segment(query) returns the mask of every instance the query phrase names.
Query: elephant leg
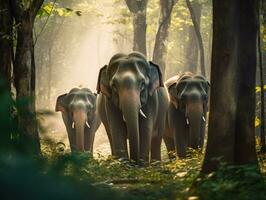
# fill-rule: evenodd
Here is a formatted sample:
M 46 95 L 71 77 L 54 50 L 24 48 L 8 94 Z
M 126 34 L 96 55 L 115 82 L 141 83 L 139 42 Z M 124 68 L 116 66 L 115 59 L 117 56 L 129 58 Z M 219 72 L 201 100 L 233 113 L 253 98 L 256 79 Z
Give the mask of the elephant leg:
M 178 130 L 173 131 L 175 132 L 174 141 L 176 147 L 176 151 L 179 158 L 185 158 L 186 156 L 186 139 L 183 134 L 183 132 L 178 132 Z
M 186 150 L 188 137 L 189 131 L 188 133 L 188 128 L 184 115 L 181 111 L 177 110 L 172 106 L 174 105 L 170 105 L 168 112 L 168 114 L 169 130 L 174 134 L 172 134 L 174 139 L 175 149 L 177 154 L 179 158 L 185 158 L 186 156 Z
M 84 133 L 84 145 L 85 151 L 90 151 L 93 155 L 93 146 L 95 134 L 95 131 L 93 130 L 88 130 L 88 129 L 86 126 Z
M 128 159 L 127 142 L 127 130 L 125 122 L 123 120 L 122 114 L 120 110 L 113 105 L 113 103 L 108 100 L 106 100 L 106 110 L 108 122 L 109 122 L 108 125 L 110 127 L 110 131 L 112 148 L 113 156 L 120 158 L 124 158 Z
M 161 136 L 157 134 L 158 136 L 153 137 L 151 143 L 151 158 L 152 162 L 153 160 L 157 161 L 161 161 L 161 146 L 162 138 Z
M 72 130 L 68 132 L 68 136 L 71 152 L 72 152 L 76 150 L 76 139 L 75 134 Z
M 175 146 L 174 139 L 170 137 L 164 136 L 163 139 L 165 143 L 167 150 L 169 159 L 171 160 L 176 158 L 175 151 Z
M 112 155 L 114 155 L 113 145 L 112 138 L 110 131 L 110 128 L 108 127 L 106 126 L 108 125 L 104 126 L 108 128 L 104 128 L 106 129 L 107 136 L 110 144 L 111 154 Z
M 140 159 L 146 162 L 149 162 L 149 157 L 151 146 L 152 129 L 151 122 L 146 120 L 149 120 L 148 119 L 144 119 L 139 122 L 140 137 Z

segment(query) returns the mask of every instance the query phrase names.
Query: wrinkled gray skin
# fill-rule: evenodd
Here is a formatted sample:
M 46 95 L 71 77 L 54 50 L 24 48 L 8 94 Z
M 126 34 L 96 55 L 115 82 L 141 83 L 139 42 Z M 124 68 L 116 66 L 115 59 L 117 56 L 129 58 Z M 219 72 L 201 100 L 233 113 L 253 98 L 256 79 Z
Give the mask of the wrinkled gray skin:
M 189 72 L 185 72 L 187 73 L 180 74 L 169 79 L 165 82 L 165 86 L 167 87 L 170 99 L 170 105 L 169 105 L 165 132 L 164 137 L 164 141 L 167 147 L 170 159 L 175 157 L 171 152 L 175 152 L 180 158 L 186 157 L 186 150 L 188 146 L 194 149 L 202 149 L 204 141 L 206 118 L 207 107 L 208 101 L 208 96 L 209 84 L 204 77 L 199 75 L 195 75 Z
M 149 161 L 150 155 L 152 160 L 161 160 L 160 149 L 164 127 L 165 129 L 165 120 L 168 104 L 168 98 L 166 89 L 164 88 L 160 70 L 158 66 L 151 62 L 147 62 L 144 56 L 136 51 L 128 55 L 122 54 L 117 54 L 112 57 L 109 63 L 100 70 L 97 89 L 100 93 L 97 105 L 101 119 L 106 129 L 109 139 L 113 156 L 120 158 L 130 159 L 139 163 L 140 160 Z M 127 139 L 129 139 L 129 156 L 127 149 Z
M 57 98 L 56 106 L 55 110 L 56 112 L 60 111 L 62 113 L 62 117 L 67 131 L 70 144 L 71 151 L 79 151 L 77 152 L 89 151 L 93 154 L 93 144 L 96 130 L 97 130 L 101 122 L 96 110 L 96 103 L 97 95 L 93 93 L 87 88 L 73 88 L 69 93 L 61 95 Z

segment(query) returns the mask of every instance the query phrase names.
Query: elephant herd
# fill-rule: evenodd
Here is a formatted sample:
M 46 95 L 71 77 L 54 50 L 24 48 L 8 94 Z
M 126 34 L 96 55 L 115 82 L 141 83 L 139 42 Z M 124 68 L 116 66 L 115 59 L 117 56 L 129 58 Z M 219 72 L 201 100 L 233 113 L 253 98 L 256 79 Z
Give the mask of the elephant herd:
M 99 71 L 97 87 L 97 94 L 86 88 L 74 88 L 69 93 L 61 95 L 57 98 L 55 111 L 61 111 L 63 120 L 67 130 L 71 151 L 88 151 L 93 152 L 93 144 L 96 131 L 102 122 L 105 128 L 110 143 L 111 151 L 113 157 L 129 159 L 138 163 L 141 161 L 148 162 L 151 160 L 161 160 L 161 144 L 164 139 L 168 152 L 169 158 L 174 158 L 176 154 L 180 159 L 186 157 L 186 149 L 189 147 L 196 149 L 203 147 L 205 131 L 206 116 L 208 101 L 209 87 L 209 83 L 203 76 L 194 74 L 189 72 L 179 74 L 169 79 L 164 84 L 159 66 L 152 62 L 148 62 L 144 56 L 138 52 L 134 52 L 129 54 L 117 54 L 112 57 L 108 65 L 103 66 Z M 128 153 L 127 140 L 129 141 L 129 151 Z

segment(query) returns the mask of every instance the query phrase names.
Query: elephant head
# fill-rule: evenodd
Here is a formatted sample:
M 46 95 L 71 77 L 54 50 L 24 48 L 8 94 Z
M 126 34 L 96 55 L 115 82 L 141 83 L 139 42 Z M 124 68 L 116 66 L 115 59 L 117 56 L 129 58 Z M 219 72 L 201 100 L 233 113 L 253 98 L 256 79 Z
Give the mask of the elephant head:
M 80 151 L 88 150 L 92 148 L 92 146 L 85 150 L 84 143 L 84 131 L 91 128 L 90 123 L 93 119 L 96 108 L 96 94 L 92 93 L 89 89 L 85 88 L 75 88 L 70 90 L 70 92 L 59 96 L 57 99 L 55 110 L 56 112 L 61 111 L 64 122 L 65 123 L 69 138 L 71 150 Z
M 170 98 L 170 102 L 173 104 L 176 109 L 183 113 L 184 118 L 186 126 L 189 128 L 188 146 L 195 149 L 203 146 L 204 139 L 205 121 L 205 117 L 207 110 L 208 101 L 209 85 L 208 81 L 204 77 L 200 75 L 195 75 L 189 72 L 187 72 L 172 78 L 168 80 L 166 83 L 168 90 Z
M 117 54 L 112 57 L 108 65 L 105 65 L 100 71 L 98 79 L 97 91 L 100 92 L 108 98 L 113 104 L 116 107 L 120 110 L 122 117 L 127 128 L 127 136 L 129 140 L 130 159 L 138 161 L 140 148 L 139 133 L 139 120 L 147 118 L 146 114 L 142 111 L 142 107 L 146 105 L 148 98 L 154 94 L 155 90 L 163 85 L 161 73 L 158 65 L 147 61 L 143 55 L 136 52 L 134 52 L 128 55 L 122 54 Z

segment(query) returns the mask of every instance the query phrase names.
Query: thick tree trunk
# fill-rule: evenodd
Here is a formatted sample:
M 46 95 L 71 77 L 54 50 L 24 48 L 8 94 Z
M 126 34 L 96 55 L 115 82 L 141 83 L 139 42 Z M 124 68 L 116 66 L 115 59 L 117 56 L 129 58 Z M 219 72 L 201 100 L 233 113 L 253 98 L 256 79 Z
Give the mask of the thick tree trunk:
M 171 16 L 173 8 L 176 2 L 176 0 L 160 0 L 160 13 L 158 30 L 157 30 L 154 48 L 153 57 L 153 61 L 159 65 L 164 78 L 165 74 L 166 63 L 167 49 L 167 41 L 169 33 L 169 29 L 171 22 Z
M 186 66 L 185 66 L 188 71 L 195 73 L 197 72 L 198 61 L 198 57 L 199 47 L 196 34 L 195 31 L 195 27 L 193 26 L 189 26 L 188 29 L 188 41 L 186 51 Z M 200 21 L 202 5 L 197 2 L 193 2 L 195 1 L 191 2 L 191 7 L 192 5 L 195 15 L 196 20 L 198 23 L 199 28 L 200 26 Z
M 147 4 L 148 0 L 125 0 L 126 3 L 130 11 L 133 15 L 133 40 L 133 51 L 138 51 L 145 55 L 146 56 L 147 55 L 146 42 L 146 30 L 147 26 L 146 21 L 146 16 Z
M 190 0 L 186 0 L 186 3 L 188 8 L 190 12 L 191 17 L 193 24 L 193 25 L 197 39 L 200 53 L 200 62 L 201 74 L 204 76 L 206 76 L 205 67 L 204 47 L 202 37 L 200 31 L 200 21 L 197 20 L 197 15 L 196 17 L 195 11 L 194 11 L 192 6 Z
M 218 0 L 213 0 L 213 47 L 212 60 L 211 81 L 210 114 L 207 149 L 203 165 L 202 172 L 207 173 L 215 170 L 219 167 L 221 162 L 225 162 L 229 164 L 237 165 L 246 164 L 257 164 L 257 160 L 255 148 L 255 132 L 254 128 L 255 108 L 255 95 L 254 91 L 255 85 L 256 59 L 256 35 L 257 31 L 256 4 L 256 0 L 249 0 L 243 1 L 239 0 L 233 1 L 225 1 L 222 3 Z
M 23 19 L 16 19 L 16 23 L 19 24 L 17 31 L 17 41 L 15 59 L 14 65 L 15 85 L 16 90 L 17 94 L 17 102 L 19 114 L 19 129 L 22 133 L 21 135 L 22 143 L 30 143 L 26 151 L 32 151 L 32 148 L 38 152 L 39 146 L 39 138 L 38 134 L 36 118 L 35 101 L 35 68 L 34 57 L 33 36 L 32 32 L 33 26 L 33 21 L 26 14 Z
M 36 119 L 35 96 L 35 68 L 34 51 L 33 32 L 34 20 L 38 11 L 42 4 L 44 0 L 33 0 L 28 3 L 26 8 L 23 2 L 18 0 L 16 1 L 11 1 L 12 13 L 14 15 L 15 21 L 17 25 L 17 39 L 15 56 L 14 67 L 15 84 L 16 92 L 16 96 L 18 112 L 18 123 L 20 134 L 20 141 L 22 149 L 25 153 L 31 154 L 40 153 L 40 143 L 39 139 L 37 123 Z

